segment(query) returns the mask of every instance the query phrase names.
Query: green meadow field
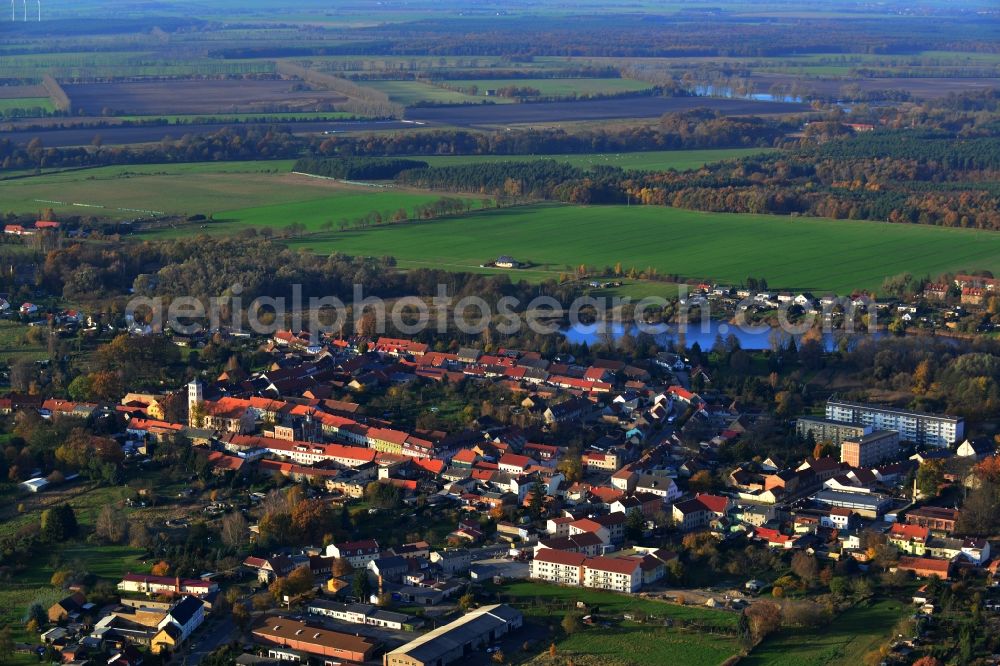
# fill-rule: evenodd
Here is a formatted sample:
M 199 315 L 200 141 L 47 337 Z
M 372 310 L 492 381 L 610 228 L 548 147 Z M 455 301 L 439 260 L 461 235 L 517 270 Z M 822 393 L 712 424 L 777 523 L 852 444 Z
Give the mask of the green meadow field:
M 619 619 L 622 613 L 644 614 L 652 618 L 669 618 L 675 621 L 696 621 L 703 625 L 731 629 L 737 622 L 737 614 L 695 606 L 683 606 L 598 590 L 563 587 L 532 581 L 520 581 L 495 588 L 504 602 L 512 602 L 525 614 L 529 622 L 541 626 L 560 623 L 568 609 L 574 608 L 577 600 L 599 609 L 600 614 L 615 618 L 610 627 L 586 626 L 574 634 L 557 639 L 557 658 L 553 661 L 546 652 L 527 663 L 531 666 L 543 666 L 566 663 L 568 656 L 582 666 L 597 664 L 604 666 L 658 666 L 662 664 L 682 664 L 694 666 L 717 666 L 738 652 L 737 640 L 726 634 L 708 632 L 704 629 L 685 629 L 664 626 L 661 622 L 652 620 L 646 624 Z
M 43 111 L 50 112 L 55 109 L 49 97 L 23 97 L 21 98 L 0 98 L 0 115 L 7 111 L 39 109 Z
M 441 194 L 425 192 L 388 191 L 382 188 L 353 187 L 330 181 L 291 174 L 292 160 L 272 161 L 123 166 L 67 171 L 5 181 L 0 189 L 0 211 L 35 212 L 51 206 L 57 215 L 91 215 L 122 219 L 151 216 L 136 211 L 153 211 L 181 215 L 205 214 L 224 221 L 211 227 L 212 233 L 231 233 L 247 226 L 283 227 L 293 222 L 302 222 L 315 231 L 325 220 L 355 219 L 373 211 L 393 213 L 400 208 L 411 208 L 441 198 Z M 191 230 L 183 227 L 173 235 L 189 234 Z
M 806 630 L 787 628 L 768 638 L 753 650 L 749 656 L 740 660 L 740 665 L 751 666 L 856 666 L 862 663 L 865 655 L 875 649 L 888 638 L 894 625 L 911 610 L 905 603 L 895 600 L 883 600 L 868 606 L 855 607 L 843 613 L 824 629 L 816 630 Z
M 773 287 L 845 293 L 858 288 L 878 288 L 885 276 L 908 271 L 916 275 L 935 274 L 948 270 L 1000 270 L 1000 235 L 976 231 L 825 219 L 698 212 L 660 207 L 538 205 L 480 212 L 457 218 L 318 234 L 291 242 L 324 254 L 337 251 L 349 254 L 394 255 L 402 266 L 442 267 L 468 271 L 503 253 L 532 264 L 533 274 L 513 270 L 510 277 L 530 279 L 547 270 L 550 277 L 581 264 L 601 268 L 621 262 L 625 269 L 653 267 L 661 274 L 711 278 L 738 284 L 749 276 L 765 277 Z
M 495 272 L 479 266 L 501 254 L 511 254 L 532 267 L 510 273 L 511 278 L 535 281 L 555 277 L 582 264 L 600 269 L 620 262 L 624 268 L 739 283 L 751 275 L 766 278 L 773 287 L 845 292 L 860 288 L 878 288 L 885 276 L 906 272 L 919 276 L 962 270 L 1000 270 L 1000 235 L 982 231 L 858 221 L 699 212 L 660 207 L 538 205 L 478 212 L 447 219 L 356 229 L 351 222 L 375 210 L 386 216 L 439 199 L 440 193 L 377 187 L 353 186 L 291 174 L 291 160 L 107 167 L 54 173 L 5 181 L 0 189 L 0 211 L 30 213 L 52 206 L 57 214 L 91 214 L 121 219 L 137 218 L 139 209 L 182 215 L 205 214 L 214 221 L 149 232 L 149 238 L 179 237 L 194 233 L 231 234 L 249 227 L 282 229 L 295 222 L 304 224 L 308 234 L 288 242 L 321 254 L 333 252 L 373 256 L 392 255 L 405 267 L 439 267 L 461 271 Z M 595 159 L 632 168 L 686 168 L 734 155 L 732 150 L 565 156 L 581 166 Z M 435 165 L 492 159 L 475 157 L 427 157 Z M 615 292 L 630 295 L 649 292 L 638 282 Z M 334 223 L 334 231 L 320 231 L 328 220 Z M 349 229 L 339 232 L 340 220 L 348 220 Z M 479 197 L 472 206 L 479 209 L 486 197 Z
M 325 198 L 343 192 L 345 188 L 335 183 L 289 175 L 293 166 L 293 160 L 221 162 L 116 166 L 58 171 L 34 176 L 27 173 L 8 173 L 0 192 L 0 212 L 33 213 L 50 206 L 58 214 L 94 214 L 119 219 L 134 219 L 137 210 L 182 214 L 203 214 Z M 541 159 L 552 159 L 583 167 L 602 165 L 641 170 L 694 169 L 711 162 L 747 155 L 766 153 L 769 149 L 727 149 L 594 154 L 499 156 L 487 155 L 418 157 L 432 166 Z M 337 216 L 357 217 L 373 210 L 385 211 L 385 205 L 373 201 L 368 210 L 351 209 Z M 374 189 L 367 194 L 379 193 L 385 199 L 386 191 Z
M 405 105 L 411 105 L 423 101 L 452 104 L 453 103 L 477 103 L 483 100 L 476 97 L 438 87 L 430 84 L 418 81 L 385 80 L 383 81 L 363 81 L 358 84 L 372 88 L 387 94 L 392 101 Z M 503 103 L 508 100 L 497 98 L 497 103 Z

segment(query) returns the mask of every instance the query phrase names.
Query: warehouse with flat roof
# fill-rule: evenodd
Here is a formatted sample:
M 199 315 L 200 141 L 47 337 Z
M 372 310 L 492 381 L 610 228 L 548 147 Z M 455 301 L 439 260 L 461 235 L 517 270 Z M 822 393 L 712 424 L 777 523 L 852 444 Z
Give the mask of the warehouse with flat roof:
M 517 610 L 505 604 L 497 604 L 477 609 L 450 623 L 425 634 L 402 646 L 385 654 L 383 660 L 384 666 L 444 666 L 461 661 L 475 651 L 483 649 L 512 631 L 522 627 L 523 615 Z

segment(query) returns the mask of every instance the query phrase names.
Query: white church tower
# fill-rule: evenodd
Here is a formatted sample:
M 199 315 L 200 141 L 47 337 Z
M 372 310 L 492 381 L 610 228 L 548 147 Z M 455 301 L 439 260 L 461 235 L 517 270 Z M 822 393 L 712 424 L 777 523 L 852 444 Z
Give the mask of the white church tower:
M 188 384 L 188 422 L 189 426 L 194 427 L 196 408 L 198 404 L 203 402 L 203 385 L 196 379 Z

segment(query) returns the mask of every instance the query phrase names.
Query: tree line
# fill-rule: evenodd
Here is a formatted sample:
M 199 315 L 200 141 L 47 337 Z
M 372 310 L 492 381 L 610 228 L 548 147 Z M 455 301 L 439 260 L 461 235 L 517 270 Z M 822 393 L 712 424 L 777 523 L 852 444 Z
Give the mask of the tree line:
M 803 138 L 781 153 L 756 155 L 714 163 L 693 171 L 646 172 L 603 166 L 587 169 L 551 160 L 518 161 L 417 169 L 398 174 L 397 180 L 411 186 L 452 191 L 472 191 L 503 197 L 553 200 L 583 204 L 640 203 L 718 212 L 792 214 L 1000 230 L 1000 189 L 995 185 L 1000 167 L 1000 143 L 995 125 L 986 124 L 956 132 L 942 129 L 886 130 L 854 134 L 841 120 L 810 124 Z M 682 126 L 676 135 L 684 136 Z
M 385 180 L 393 178 L 403 171 L 410 169 L 425 168 L 429 165 L 422 161 L 394 158 L 373 158 L 364 157 L 356 158 L 321 159 L 301 158 L 295 162 L 293 168 L 294 172 L 305 173 L 324 177 L 351 180 Z

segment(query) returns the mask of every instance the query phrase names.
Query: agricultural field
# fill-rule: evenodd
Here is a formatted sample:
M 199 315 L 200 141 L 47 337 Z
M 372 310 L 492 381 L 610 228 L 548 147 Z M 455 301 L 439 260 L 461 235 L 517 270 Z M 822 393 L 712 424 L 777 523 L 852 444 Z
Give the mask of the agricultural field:
M 26 98 L 0 98 L 0 114 L 10 111 L 17 110 L 28 110 L 39 109 L 43 111 L 50 112 L 55 109 L 49 97 L 28 97 Z
M 4 182 L 0 197 L 0 211 L 34 212 L 50 206 L 58 214 L 86 215 L 90 214 L 122 219 L 151 216 L 147 211 L 180 214 L 208 214 L 233 207 L 235 201 L 247 205 L 260 205 L 327 196 L 329 187 L 317 182 L 301 182 L 289 174 L 291 161 L 162 165 L 133 165 L 66 171 Z
M 205 58 L 164 57 L 147 51 L 128 50 L 128 44 L 116 44 L 116 50 L 93 52 L 71 51 L 55 53 L 41 53 L 6 55 L 0 52 L 0 72 L 12 79 L 39 79 L 46 74 L 52 75 L 62 82 L 84 79 L 123 77 L 219 76 L 257 74 L 274 74 L 275 62 L 265 60 L 221 60 Z
M 19 129 L 5 132 L 3 137 L 15 142 L 29 142 L 38 137 L 46 147 L 90 146 L 95 136 L 100 136 L 103 146 L 159 142 L 168 136 L 176 140 L 187 134 L 213 134 L 224 128 L 217 123 L 201 123 L 193 122 L 181 125 L 138 125 L 130 126 L 114 125 L 114 118 L 108 118 L 110 126 L 98 128 L 73 125 L 72 119 L 65 123 L 67 127 L 42 130 L 32 129 Z M 298 134 L 319 134 L 325 132 L 373 132 L 412 129 L 412 125 L 399 121 L 332 121 L 304 121 L 286 126 L 289 131 Z M 48 120 L 62 120 L 56 117 Z M 42 119 L 38 124 L 46 123 Z
M 317 112 L 297 112 L 225 113 L 201 114 L 176 114 L 134 115 L 116 116 L 113 120 L 128 121 L 140 120 L 145 121 L 158 120 L 171 124 L 180 125 L 210 123 L 226 123 L 230 122 L 243 123 L 249 122 L 274 123 L 331 120 L 348 120 L 356 118 L 355 114 L 346 112 L 326 111 Z
M 680 171 L 700 168 L 706 164 L 732 158 L 776 152 L 772 149 L 758 148 L 729 148 L 722 149 L 634 152 L 630 153 L 606 153 L 543 155 L 482 155 L 460 156 L 433 156 L 416 158 L 433 166 L 447 166 L 493 162 L 520 161 L 539 159 L 548 159 L 569 163 L 577 167 L 586 168 L 594 166 L 610 166 L 628 169 L 651 171 L 662 171 L 673 169 Z
M 431 203 L 441 198 L 439 194 L 393 190 L 350 189 L 346 188 L 336 193 L 309 200 L 265 205 L 221 211 L 214 215 L 214 221 L 198 232 L 216 234 L 231 234 L 250 227 L 280 230 L 292 223 L 304 224 L 307 233 L 316 233 L 328 222 L 336 227 L 342 220 L 349 224 L 370 213 L 376 212 L 388 219 L 402 208 L 412 215 L 417 207 Z M 154 234 L 157 239 L 190 235 L 191 228 L 179 227 Z M 386 255 L 374 246 L 369 253 L 378 256 Z M 472 208 L 482 208 L 482 201 L 471 201 Z
M 486 90 L 510 87 L 537 89 L 542 97 L 566 97 L 611 94 L 646 90 L 652 87 L 648 83 L 622 78 L 543 78 L 539 79 L 490 79 L 468 80 L 450 80 L 440 82 L 449 87 L 470 90 L 474 87 L 480 97 L 486 96 Z
M 474 96 L 450 90 L 419 81 L 403 80 L 388 80 L 384 81 L 363 81 L 358 84 L 375 89 L 388 95 L 391 101 L 405 105 L 411 105 L 424 102 L 447 104 L 477 103 L 483 100 Z M 494 98 L 497 103 L 513 102 L 502 98 Z
M 814 630 L 785 629 L 764 641 L 747 657 L 739 661 L 742 666 L 856 666 L 864 662 L 863 657 L 886 641 L 893 627 L 899 620 L 912 611 L 904 602 L 893 600 L 882 600 L 867 606 L 854 607 L 839 616 L 824 629 Z
M 885 276 L 908 271 L 916 275 L 975 269 L 1000 271 L 1000 236 L 989 232 L 854 221 L 698 212 L 656 207 L 537 205 L 481 212 L 459 218 L 321 233 L 292 241 L 293 245 L 325 254 L 337 251 L 351 254 L 396 256 L 402 266 L 430 266 L 469 271 L 497 255 L 508 254 L 530 264 L 535 276 L 513 270 L 511 279 L 535 277 L 546 271 L 550 278 L 581 264 L 601 268 L 621 262 L 625 268 L 655 268 L 658 273 L 707 278 L 739 283 L 749 275 L 763 276 L 773 287 L 845 293 L 857 288 L 878 288 Z M 851 248 L 849 255 L 834 248 Z
M 406 116 L 410 120 L 461 127 L 505 127 L 522 124 L 530 125 L 645 118 L 657 118 L 667 113 L 675 113 L 704 108 L 726 115 L 771 114 L 785 114 L 809 110 L 806 104 L 795 103 L 700 97 L 668 97 L 646 96 L 634 98 L 617 98 L 597 100 L 543 102 L 527 104 L 481 104 L 453 107 L 408 108 Z
M 282 111 L 317 111 L 323 107 L 344 102 L 347 98 L 339 93 L 323 90 L 303 90 L 298 88 L 303 84 L 285 80 L 166 80 L 111 83 L 68 84 L 63 86 L 75 110 L 90 115 L 103 115 L 104 110 L 132 115 L 246 113 Z

